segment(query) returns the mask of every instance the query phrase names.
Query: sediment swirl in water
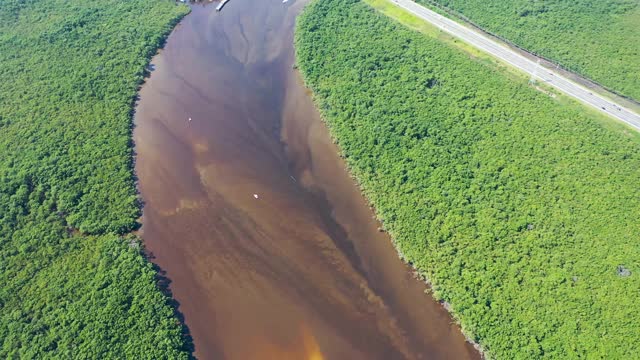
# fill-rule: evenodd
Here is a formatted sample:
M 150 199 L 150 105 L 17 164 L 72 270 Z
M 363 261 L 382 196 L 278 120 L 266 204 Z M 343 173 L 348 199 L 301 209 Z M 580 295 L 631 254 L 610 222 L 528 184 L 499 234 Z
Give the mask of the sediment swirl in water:
M 387 235 L 376 230 L 379 225 L 348 174 L 293 67 L 292 25 L 303 4 L 298 2 L 232 0 L 219 14 L 210 6 L 194 5 L 192 14 L 183 21 L 169 39 L 166 48 L 154 60 L 154 71 L 141 92 L 134 134 L 137 155 L 136 168 L 145 205 L 143 237 L 147 248 L 172 282 L 171 288 L 193 337 L 196 356 L 202 359 L 359 359 L 478 358 L 478 354 L 468 345 L 443 308 L 424 293 L 426 286 L 412 277 L 411 272 L 398 258 Z

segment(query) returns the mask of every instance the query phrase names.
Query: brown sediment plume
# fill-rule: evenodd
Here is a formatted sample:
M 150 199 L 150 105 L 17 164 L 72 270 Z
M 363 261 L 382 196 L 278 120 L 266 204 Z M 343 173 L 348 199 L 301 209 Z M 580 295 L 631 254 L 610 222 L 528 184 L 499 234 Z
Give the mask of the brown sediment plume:
M 170 287 L 193 337 L 196 357 L 204 359 L 471 359 L 479 357 L 442 307 L 425 293 L 426 286 L 414 278 L 410 269 L 400 261 L 387 234 L 383 233 L 346 169 L 297 73 L 292 69 L 293 59 L 292 38 L 294 21 L 304 2 L 257 1 L 233 0 L 219 13 L 211 6 L 193 5 L 193 10 L 170 37 L 165 49 L 154 59 L 154 70 L 142 90 L 135 118 L 136 168 L 144 204 L 142 237 L 155 262 L 171 281 Z
M 248 359 L 267 359 L 290 360 L 325 360 L 318 343 L 309 328 L 301 324 L 298 328 L 293 330 L 299 334 L 298 339 L 292 343 L 273 343 L 270 339 L 262 337 L 257 337 L 253 339 L 248 339 L 247 343 L 251 345 L 246 348 L 246 353 L 241 355 Z

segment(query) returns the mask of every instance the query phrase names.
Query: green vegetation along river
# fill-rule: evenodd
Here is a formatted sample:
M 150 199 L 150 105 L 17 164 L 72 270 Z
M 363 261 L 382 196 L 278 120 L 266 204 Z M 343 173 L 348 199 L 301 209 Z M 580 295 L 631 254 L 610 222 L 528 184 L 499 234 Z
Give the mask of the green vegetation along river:
M 299 19 L 296 40 L 297 62 L 346 161 L 404 257 L 431 281 L 436 298 L 447 302 L 467 335 L 482 345 L 490 357 L 499 359 L 572 358 L 632 359 L 640 353 L 640 220 L 640 199 L 637 180 L 640 176 L 640 135 L 561 96 L 553 97 L 530 86 L 525 78 L 498 70 L 495 66 L 447 44 L 396 23 L 359 0 L 325 0 L 312 2 Z
M 640 2 L 636 0 L 584 0 L 562 1 L 498 0 L 417 0 L 424 4 L 436 3 L 447 7 L 464 16 L 483 28 L 508 40 L 523 48 L 550 59 L 566 68 L 583 75 L 623 95 L 640 102 Z
M 169 301 L 156 286 L 156 273 L 141 254 L 138 239 L 128 234 L 134 228 L 140 212 L 134 185 L 131 142 L 132 104 L 147 63 L 173 27 L 189 9 L 172 1 L 156 0 L 45 0 L 1 0 L 0 5 L 0 358 L 7 359 L 179 359 L 188 357 L 188 349 Z

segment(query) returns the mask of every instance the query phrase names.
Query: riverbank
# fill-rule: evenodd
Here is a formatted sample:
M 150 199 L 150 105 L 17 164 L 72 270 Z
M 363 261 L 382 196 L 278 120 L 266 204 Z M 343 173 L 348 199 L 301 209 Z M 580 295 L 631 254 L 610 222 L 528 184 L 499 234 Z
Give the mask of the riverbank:
M 0 2 L 0 152 L 0 308 L 0 358 L 188 358 L 189 350 L 168 300 L 156 286 L 156 273 L 142 255 L 138 241 L 129 234 L 135 227 L 140 210 L 134 183 L 131 141 L 132 106 L 147 63 L 185 11 L 171 2 L 139 0 L 90 2 L 71 0 Z
M 633 186 L 638 169 L 638 135 L 624 128 L 533 89 L 527 84 L 459 51 L 388 20 L 360 1 L 314 1 L 299 18 L 296 42 L 298 64 L 348 164 L 405 259 L 432 280 L 434 297 L 447 303 L 460 320 L 467 337 L 483 345 L 488 357 L 505 358 L 595 354 L 625 359 L 636 351 L 616 329 L 624 327 L 627 334 L 639 330 L 621 319 L 634 315 L 631 293 L 639 288 L 637 279 L 616 275 L 619 264 L 634 264 L 635 250 L 627 235 L 639 232 L 634 220 L 638 205 Z M 613 310 L 609 306 L 612 294 L 626 308 Z M 600 341 L 602 330 L 608 334 L 606 341 Z

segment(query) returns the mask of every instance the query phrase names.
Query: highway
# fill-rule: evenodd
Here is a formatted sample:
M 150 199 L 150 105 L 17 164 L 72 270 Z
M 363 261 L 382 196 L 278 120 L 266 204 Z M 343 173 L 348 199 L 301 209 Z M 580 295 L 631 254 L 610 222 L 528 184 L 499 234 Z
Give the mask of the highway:
M 404 9 L 444 31 L 489 54 L 525 72 L 539 81 L 554 87 L 568 95 L 606 114 L 626 123 L 640 132 L 640 115 L 592 92 L 586 88 L 572 81 L 549 69 L 542 67 L 537 62 L 530 60 L 522 55 L 490 38 L 486 35 L 477 30 L 469 28 L 422 6 L 410 0 L 391 0 L 394 4 Z

